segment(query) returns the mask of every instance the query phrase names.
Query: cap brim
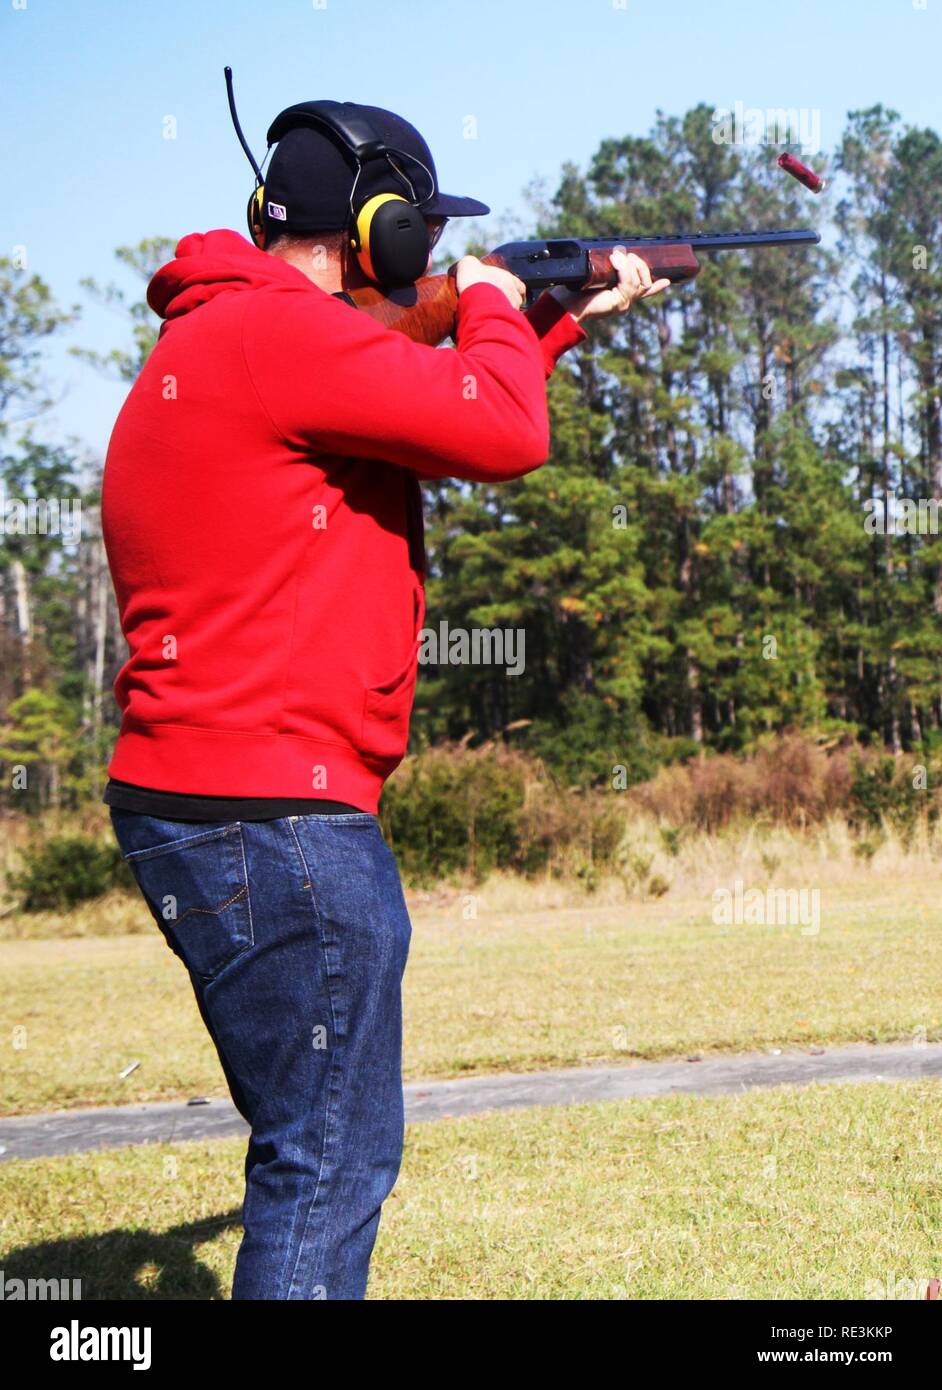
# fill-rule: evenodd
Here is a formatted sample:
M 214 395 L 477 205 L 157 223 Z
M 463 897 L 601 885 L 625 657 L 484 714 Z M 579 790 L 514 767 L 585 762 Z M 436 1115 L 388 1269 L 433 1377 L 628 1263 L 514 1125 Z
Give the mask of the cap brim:
M 449 217 L 471 217 L 487 215 L 491 211 L 488 206 L 475 199 L 438 193 L 426 203 L 421 205 L 421 211 L 424 215 Z

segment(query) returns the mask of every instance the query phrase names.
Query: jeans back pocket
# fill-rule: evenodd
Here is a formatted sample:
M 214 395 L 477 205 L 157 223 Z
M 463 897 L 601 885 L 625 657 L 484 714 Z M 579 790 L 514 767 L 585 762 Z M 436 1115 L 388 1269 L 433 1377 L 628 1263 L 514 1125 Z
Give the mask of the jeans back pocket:
M 170 946 L 192 972 L 204 980 L 211 979 L 254 943 L 250 898 L 241 824 L 237 822 L 126 853 L 126 860 L 157 923 Z

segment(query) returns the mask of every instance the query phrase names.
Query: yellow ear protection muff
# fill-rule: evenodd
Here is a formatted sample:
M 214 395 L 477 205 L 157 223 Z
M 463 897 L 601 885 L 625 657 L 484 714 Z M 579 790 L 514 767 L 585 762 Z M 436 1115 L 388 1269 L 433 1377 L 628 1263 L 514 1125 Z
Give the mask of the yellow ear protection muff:
M 352 219 L 351 244 L 361 269 L 368 278 L 380 284 L 405 286 L 413 284 L 426 271 L 431 244 L 427 225 L 420 215 L 416 221 L 416 209 L 400 195 L 387 192 L 373 195 L 355 213 L 351 204 Z
M 290 130 L 305 127 L 331 132 L 353 156 L 357 167 L 350 195 L 349 243 L 365 276 L 389 288 L 413 285 L 426 271 L 432 241 L 427 223 L 419 208 L 435 190 L 434 176 L 420 160 L 388 146 L 361 112 L 333 100 L 297 104 L 281 112 L 266 133 L 269 149 Z M 264 249 L 267 233 L 264 178 L 241 131 L 234 104 L 231 69 L 225 69 L 230 112 L 239 140 L 256 175 L 256 187 L 248 203 L 248 226 L 255 244 Z M 364 167 L 384 160 L 396 182 L 409 188 L 410 197 L 388 190 L 357 197 Z M 407 160 L 418 165 L 428 179 L 428 188 L 419 193 L 402 166 Z M 286 218 L 286 208 L 271 204 L 267 215 Z
M 264 183 L 260 183 L 255 189 L 250 197 L 247 208 L 247 220 L 250 233 L 254 242 L 260 249 L 264 249 L 266 241 L 266 231 L 264 219 Z

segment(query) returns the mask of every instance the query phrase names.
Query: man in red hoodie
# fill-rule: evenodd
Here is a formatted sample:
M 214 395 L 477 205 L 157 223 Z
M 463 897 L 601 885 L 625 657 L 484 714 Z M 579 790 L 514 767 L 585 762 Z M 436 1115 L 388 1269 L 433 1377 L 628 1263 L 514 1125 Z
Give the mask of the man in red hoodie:
M 403 1130 L 400 986 L 411 930 L 396 866 L 375 819 L 382 784 L 405 754 L 424 610 L 424 550 L 418 476 L 492 481 L 517 477 L 543 464 L 549 450 L 545 381 L 559 355 L 585 337 L 580 319 L 619 311 L 662 288 L 638 258 L 623 256 L 617 288 L 588 295 L 549 291 L 524 315 L 521 282 L 468 256 L 459 263 L 456 349 L 439 351 L 380 326 L 343 296 L 367 279 L 368 261 L 351 253 L 362 201 L 392 191 L 421 212 L 432 245 L 447 217 L 485 213 L 484 204 L 440 194 L 431 154 L 416 130 L 388 111 L 343 105 L 394 154 L 364 161 L 331 126 L 305 121 L 280 137 L 252 220 L 256 246 L 228 230 L 186 236 L 149 286 L 148 303 L 164 320 L 159 340 L 116 421 L 107 456 L 103 500 L 105 538 L 129 654 L 114 687 L 123 715 L 106 793 L 119 843 L 166 942 L 183 961 L 236 1104 L 249 1124 L 244 1227 L 232 1294 L 239 1299 L 363 1298 L 381 1206 L 399 1171 Z

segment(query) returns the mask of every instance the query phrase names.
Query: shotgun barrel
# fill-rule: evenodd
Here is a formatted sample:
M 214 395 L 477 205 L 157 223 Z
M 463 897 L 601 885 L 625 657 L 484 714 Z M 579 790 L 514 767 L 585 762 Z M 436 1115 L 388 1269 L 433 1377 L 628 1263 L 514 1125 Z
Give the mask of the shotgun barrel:
M 781 246 L 792 247 L 819 244 L 821 235 L 812 229 L 782 229 L 715 233 L 678 232 L 655 235 L 626 234 L 609 238 L 565 238 L 511 242 L 500 246 L 486 258 L 491 263 L 502 265 L 520 278 L 533 293 L 552 285 L 563 285 L 575 290 L 602 288 L 617 282 L 617 274 L 611 266 L 611 252 L 620 245 L 639 255 L 650 266 L 653 278 L 668 278 L 673 284 L 694 278 L 700 268 L 696 253 Z

